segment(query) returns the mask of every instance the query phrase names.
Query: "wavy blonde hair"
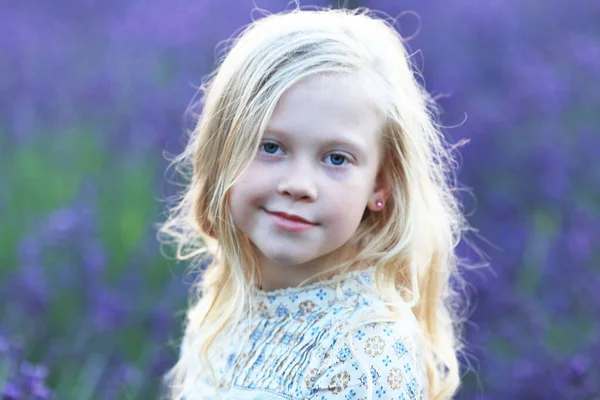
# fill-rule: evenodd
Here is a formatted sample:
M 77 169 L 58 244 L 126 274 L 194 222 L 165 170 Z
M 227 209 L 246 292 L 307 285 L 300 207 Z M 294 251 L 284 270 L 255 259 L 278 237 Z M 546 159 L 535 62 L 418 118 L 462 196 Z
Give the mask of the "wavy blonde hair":
M 185 189 L 177 198 L 159 232 L 159 241 L 176 246 L 176 259 L 192 261 L 192 269 L 210 261 L 191 291 L 180 360 L 164 377 L 169 399 L 180 399 L 194 392 L 194 384 L 207 369 L 216 385 L 215 375 L 210 360 L 211 347 L 229 324 L 240 322 L 254 306 L 252 299 L 259 273 L 250 241 L 235 227 L 228 205 L 229 191 L 254 158 L 262 136 L 279 98 L 292 85 L 311 75 L 353 76 L 369 92 L 382 119 L 381 132 L 384 142 L 383 173 L 390 190 L 385 210 L 372 214 L 368 209 L 349 245 L 360 250 L 356 257 L 305 280 L 300 286 L 332 271 L 338 272 L 337 290 L 341 298 L 340 281 L 352 265 L 375 265 L 377 289 L 388 306 L 376 320 L 397 321 L 405 310 L 410 310 L 418 323 L 427 380 L 427 391 L 430 399 L 450 399 L 461 385 L 458 354 L 465 349 L 462 334 L 466 297 L 461 295 L 466 285 L 459 272 L 461 261 L 454 250 L 468 227 L 457 198 L 456 163 L 451 154 L 455 146 L 449 146 L 436 122 L 439 115 L 435 100 L 419 83 L 419 75 L 411 60 L 405 41 L 394 28 L 392 21 L 378 17 L 369 9 L 345 10 L 319 9 L 297 9 L 265 16 L 244 28 L 218 66 L 206 79 L 200 89 L 202 109 L 185 150 L 171 161 L 185 181 Z

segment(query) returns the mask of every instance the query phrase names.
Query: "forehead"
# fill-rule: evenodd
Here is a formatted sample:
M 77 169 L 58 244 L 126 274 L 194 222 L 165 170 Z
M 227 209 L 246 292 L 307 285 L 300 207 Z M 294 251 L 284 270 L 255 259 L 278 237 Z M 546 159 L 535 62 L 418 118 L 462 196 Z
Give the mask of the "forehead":
M 293 139 L 314 140 L 347 140 L 362 146 L 367 147 L 379 141 L 379 129 L 382 118 L 373 105 L 372 94 L 365 90 L 364 85 L 358 83 L 359 77 L 351 75 L 346 76 L 314 75 L 297 82 L 282 95 L 277 104 L 267 128 L 266 133 L 284 132 Z

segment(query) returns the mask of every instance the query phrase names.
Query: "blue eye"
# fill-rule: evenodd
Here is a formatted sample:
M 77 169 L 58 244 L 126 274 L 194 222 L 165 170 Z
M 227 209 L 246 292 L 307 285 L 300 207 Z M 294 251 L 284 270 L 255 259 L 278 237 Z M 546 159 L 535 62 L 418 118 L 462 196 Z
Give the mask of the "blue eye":
M 265 152 L 269 153 L 270 154 L 275 154 L 279 148 L 279 145 L 276 144 L 271 142 L 267 142 L 262 144 L 261 145 L 261 146 Z
M 347 161 L 347 157 L 341 154 L 337 154 L 335 153 L 327 156 L 327 158 L 330 158 L 331 162 L 331 164 L 336 166 L 340 166 L 344 164 L 344 161 Z

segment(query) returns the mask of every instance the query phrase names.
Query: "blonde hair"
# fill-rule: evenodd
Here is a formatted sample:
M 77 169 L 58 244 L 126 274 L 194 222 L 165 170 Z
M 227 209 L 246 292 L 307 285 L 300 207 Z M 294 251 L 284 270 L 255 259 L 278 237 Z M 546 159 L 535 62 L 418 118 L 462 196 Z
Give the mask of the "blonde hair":
M 180 360 L 164 377 L 171 399 L 180 399 L 192 389 L 207 366 L 214 383 L 215 377 L 209 354 L 211 347 L 229 323 L 238 323 L 254 306 L 252 299 L 259 273 L 249 240 L 234 225 L 228 205 L 229 191 L 255 156 L 262 136 L 279 98 L 290 86 L 311 75 L 359 76 L 382 116 L 381 134 L 384 140 L 384 156 L 381 171 L 390 187 L 389 198 L 382 213 L 367 213 L 349 244 L 361 250 L 356 257 L 313 276 L 311 280 L 334 270 L 338 272 L 337 290 L 341 298 L 340 281 L 353 264 L 375 265 L 376 287 L 390 309 L 370 321 L 398 320 L 406 309 L 413 313 L 421 336 L 429 399 L 450 399 L 461 385 L 458 354 L 465 349 L 462 334 L 466 298 L 460 295 L 465 285 L 458 268 L 461 261 L 454 250 L 468 226 L 456 196 L 457 186 L 455 172 L 456 163 L 436 121 L 438 114 L 435 101 L 419 83 L 403 39 L 388 20 L 376 17 L 369 9 L 345 10 L 318 9 L 309 11 L 297 8 L 254 21 L 241 32 L 217 69 L 211 73 L 201 87 L 203 110 L 184 150 L 172 163 L 186 180 L 186 185 L 159 231 L 159 240 L 175 245 L 177 260 L 192 260 L 192 268 L 210 260 L 200 279 L 194 284 L 187 313 Z

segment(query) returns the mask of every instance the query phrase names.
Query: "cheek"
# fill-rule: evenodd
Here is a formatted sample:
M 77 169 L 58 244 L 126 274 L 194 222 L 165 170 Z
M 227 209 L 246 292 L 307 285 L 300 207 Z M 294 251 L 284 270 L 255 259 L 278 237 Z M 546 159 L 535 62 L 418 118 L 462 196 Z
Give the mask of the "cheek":
M 261 172 L 256 167 L 250 166 L 246 172 L 241 176 L 231 190 L 230 199 L 230 205 L 232 208 L 232 212 L 235 217 L 236 210 L 245 209 L 249 207 L 260 206 L 265 199 L 269 185 L 268 178 L 269 175 Z
M 357 228 L 362 218 L 367 203 L 360 192 L 354 192 L 356 195 L 340 195 L 335 201 L 330 204 L 328 215 L 330 223 L 345 229 Z
M 329 202 L 328 213 L 330 222 L 339 226 L 358 227 L 364 213 L 372 188 L 365 182 L 370 182 L 370 177 L 367 174 L 359 176 L 353 176 L 352 179 L 348 179 L 338 185 L 329 185 L 327 194 L 331 201 Z

